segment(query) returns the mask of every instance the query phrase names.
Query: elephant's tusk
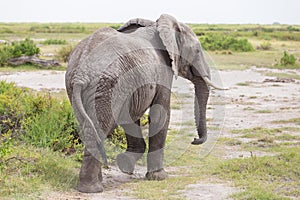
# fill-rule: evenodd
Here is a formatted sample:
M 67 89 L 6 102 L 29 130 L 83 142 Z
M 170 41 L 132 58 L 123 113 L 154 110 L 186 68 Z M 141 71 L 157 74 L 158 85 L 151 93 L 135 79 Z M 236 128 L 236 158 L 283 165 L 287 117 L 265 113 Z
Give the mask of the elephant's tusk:
M 203 79 L 206 83 L 208 86 L 212 86 L 214 88 L 218 90 L 229 90 L 229 88 L 222 88 L 218 86 L 214 83 L 207 77 L 203 77 Z

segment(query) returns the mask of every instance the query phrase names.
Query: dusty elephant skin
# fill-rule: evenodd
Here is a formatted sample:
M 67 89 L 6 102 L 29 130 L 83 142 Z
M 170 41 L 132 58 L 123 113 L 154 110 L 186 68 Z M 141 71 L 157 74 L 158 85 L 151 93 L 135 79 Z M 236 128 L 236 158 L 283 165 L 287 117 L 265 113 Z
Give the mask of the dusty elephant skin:
M 155 22 L 142 19 L 133 19 L 117 30 L 110 28 L 104 28 L 100 29 L 79 43 L 71 55 L 66 75 L 66 83 L 67 93 L 82 130 L 81 138 L 84 142 L 85 152 L 80 173 L 78 191 L 90 193 L 103 192 L 100 158 L 107 164 L 106 155 L 103 146 L 103 141 L 107 135 L 111 133 L 118 123 L 125 129 L 127 144 L 127 151 L 117 156 L 117 163 L 121 171 L 129 174 L 133 173 L 135 163 L 144 154 L 146 145 L 142 135 L 139 120 L 148 108 L 150 108 L 149 147 L 147 158 L 147 171 L 146 178 L 150 180 L 163 180 L 168 176 L 163 168 L 164 148 L 170 116 L 170 98 L 173 75 L 183 77 L 191 81 L 195 86 L 195 117 L 199 138 L 195 139 L 191 144 L 201 144 L 206 141 L 207 136 L 206 123 L 206 106 L 209 93 L 209 86 L 215 86 L 211 83 L 209 68 L 204 58 L 200 44 L 196 36 L 189 27 L 168 15 L 164 14 Z

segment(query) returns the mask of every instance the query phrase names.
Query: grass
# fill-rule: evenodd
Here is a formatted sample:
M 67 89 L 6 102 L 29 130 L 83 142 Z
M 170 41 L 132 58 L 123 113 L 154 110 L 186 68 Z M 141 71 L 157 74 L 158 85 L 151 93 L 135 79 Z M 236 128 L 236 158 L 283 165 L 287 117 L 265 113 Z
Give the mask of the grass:
M 290 118 L 292 119 L 282 120 L 277 120 L 272 122 L 274 123 L 285 124 L 289 123 L 293 123 L 299 125 L 300 125 L 300 118 Z
M 0 67 L 0 72 L 14 72 L 27 71 L 31 71 L 46 70 L 50 70 L 65 71 L 66 69 L 67 68 L 63 66 L 53 67 L 41 67 L 28 64 L 22 64 L 24 65 L 15 66 L 17 67 L 8 66 L 4 67 Z
M 228 138 L 222 137 L 217 139 L 219 140 L 218 141 L 226 145 L 230 146 L 234 146 L 241 145 L 242 143 L 240 140 L 232 138 Z
M 256 127 L 254 128 L 245 129 L 237 130 L 233 130 L 232 133 L 241 135 L 238 137 L 243 138 L 251 139 L 249 141 L 241 144 L 241 147 L 245 150 L 253 151 L 256 150 L 264 151 L 269 152 L 278 152 L 278 149 L 282 150 L 282 148 L 289 148 L 300 142 L 300 136 L 293 134 L 299 132 L 299 128 L 295 127 L 270 128 Z
M 75 188 L 78 180 L 79 162 L 74 161 L 71 157 L 66 157 L 59 153 L 51 151 L 50 149 L 38 148 L 28 145 L 20 144 L 16 144 L 10 147 L 10 153 L 9 153 L 1 159 L 2 161 L 0 173 L 0 198 L 27 199 L 37 199 L 42 192 L 47 190 L 64 191 L 70 190 L 71 188 Z
M 235 85 L 242 86 L 248 86 L 252 83 L 248 82 L 240 82 L 242 83 L 238 83 Z
M 251 111 L 256 110 L 254 108 L 247 106 L 249 107 L 247 107 L 242 110 L 247 111 Z
M 211 52 L 209 53 L 211 57 L 214 61 L 218 69 L 227 70 L 243 70 L 247 69 L 252 66 L 263 67 L 271 67 L 275 64 L 275 60 L 276 58 L 280 59 L 281 53 L 275 50 L 273 51 L 260 51 L 248 52 L 234 53 L 230 55 L 218 54 Z
M 232 130 L 231 132 L 234 134 L 240 134 L 240 137 L 243 138 L 258 138 L 258 140 L 268 140 L 268 138 L 273 137 L 275 134 L 280 133 L 283 131 L 280 129 L 271 129 L 260 127 L 255 127 L 255 128 Z
M 232 195 L 233 199 L 241 200 L 246 199 L 287 199 L 300 197 L 300 172 L 300 168 L 299 164 L 300 160 L 299 149 L 299 145 L 295 144 L 293 147 L 290 142 L 286 142 L 281 146 L 274 144 L 274 140 L 284 140 L 289 141 L 300 140 L 300 136 L 293 136 L 282 131 L 291 130 L 287 127 L 280 129 L 272 129 L 257 127 L 257 128 L 238 130 L 232 132 L 243 134 L 250 134 L 244 137 L 255 138 L 262 144 L 270 144 L 269 149 L 271 147 L 276 156 L 269 156 L 259 157 L 253 156 L 249 158 L 240 158 L 225 160 L 219 157 L 223 145 L 238 146 L 245 149 L 245 145 L 239 140 L 231 138 L 218 138 L 219 151 L 216 149 L 207 157 L 200 159 L 198 152 L 200 147 L 190 146 L 180 158 L 170 165 L 180 167 L 180 171 L 171 172 L 169 179 L 160 182 L 152 181 L 144 181 L 141 185 L 139 181 L 127 184 L 125 185 L 133 189 L 128 193 L 142 199 L 185 199 L 182 191 L 186 189 L 187 185 L 194 184 L 200 181 L 213 180 L 220 180 L 233 182 L 234 186 L 241 189 Z M 253 150 L 257 150 L 261 148 L 252 144 Z M 158 190 L 164 192 L 157 193 Z M 186 163 L 189 163 L 187 167 Z
M 215 174 L 220 177 L 227 180 L 233 180 L 236 186 L 246 190 L 233 195 L 234 199 L 290 199 L 286 196 L 295 197 L 300 197 L 299 186 L 300 181 L 299 176 L 300 166 L 299 164 L 300 160 L 299 147 L 283 150 L 280 154 L 276 156 L 254 157 L 243 159 L 234 159 L 226 161 L 219 165 L 214 173 Z
M 142 199 L 184 199 L 182 192 L 188 185 L 209 179 L 227 181 L 233 182 L 234 186 L 242 189 L 238 192 L 233 194 L 232 198 L 239 200 L 246 199 L 290 199 L 287 197 L 292 197 L 296 198 L 300 196 L 299 188 L 300 180 L 300 170 L 299 161 L 300 163 L 299 146 L 291 148 L 281 148 L 276 156 L 253 157 L 247 158 L 240 158 L 225 160 L 219 158 L 212 154 L 204 159 L 197 158 L 197 148 L 191 147 L 173 165 L 181 165 L 184 163 L 189 163 L 189 166 L 183 165 L 180 171 L 170 173 L 171 177 L 166 180 L 158 182 L 156 181 L 143 181 L 142 185 L 139 181 L 127 184 L 125 185 L 133 190 L 128 193 Z
M 283 78 L 294 79 L 300 80 L 300 75 L 290 73 L 286 73 L 282 72 L 283 73 L 271 72 L 265 72 L 267 73 L 263 73 L 267 76 L 271 76 L 279 78 Z
M 256 113 L 264 114 L 268 114 L 273 112 L 270 110 L 264 109 L 262 110 L 257 110 Z

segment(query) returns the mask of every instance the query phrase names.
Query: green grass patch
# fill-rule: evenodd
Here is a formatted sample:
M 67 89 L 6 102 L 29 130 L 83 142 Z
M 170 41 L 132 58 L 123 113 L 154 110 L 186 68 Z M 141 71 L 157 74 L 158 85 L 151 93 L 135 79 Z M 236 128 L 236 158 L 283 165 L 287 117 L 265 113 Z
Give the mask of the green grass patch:
M 250 82 L 240 82 L 242 83 L 238 83 L 235 85 L 242 86 L 250 86 Z
M 270 128 L 258 127 L 254 127 L 256 128 L 242 129 L 232 130 L 232 133 L 237 134 L 242 134 L 241 138 L 242 137 L 247 138 L 256 138 L 267 135 L 275 135 L 276 133 L 280 133 L 283 131 L 280 129 L 274 128 L 268 129 Z
M 300 75 L 290 73 L 286 73 L 282 72 L 283 73 L 271 72 L 265 72 L 267 73 L 263 73 L 267 76 L 271 76 L 279 78 L 283 78 L 294 79 L 300 80 Z
M 0 67 L 0 72 L 14 72 L 27 71 L 31 71 L 46 70 L 66 71 L 66 67 L 64 66 L 46 67 L 42 67 L 30 64 L 22 64 L 24 65 L 14 66 L 10 66 Z
M 300 125 L 300 118 L 292 118 L 290 119 L 284 120 L 280 120 L 272 121 L 272 123 L 277 123 L 282 124 L 293 123 L 299 125 Z
M 271 112 L 273 111 L 264 109 L 262 110 L 257 110 L 256 113 L 265 114 L 273 113 Z
M 247 106 L 249 107 L 244 108 L 243 110 L 247 111 L 251 111 L 256 110 L 254 108 Z
M 171 105 L 171 109 L 176 110 L 180 110 L 181 109 L 181 105 L 177 103 L 172 103 Z
M 53 191 L 66 191 L 76 187 L 78 180 L 78 174 L 80 163 L 76 161 L 71 157 L 66 157 L 60 153 L 54 152 L 49 149 L 43 149 L 34 147 L 30 145 L 25 145 L 14 142 L 10 144 L 9 151 L 5 156 L 1 158 L 0 167 L 0 198 L 25 199 L 38 199 L 40 194 L 46 191 L 52 190 Z
M 300 136 L 293 135 L 285 133 L 277 136 L 275 136 L 276 141 L 277 140 L 292 141 L 300 140 Z
M 48 39 L 44 41 L 43 40 L 42 44 L 47 45 L 65 45 L 69 43 L 65 40 L 63 39 Z
M 253 99 L 257 99 L 259 97 L 255 96 L 251 96 L 248 98 Z
M 282 148 L 288 148 L 292 147 L 299 142 L 300 138 L 299 136 L 293 134 L 293 132 L 296 132 L 300 130 L 298 129 L 293 127 L 273 128 L 271 129 L 259 127 L 254 128 L 237 130 L 233 130 L 232 133 L 239 134 L 241 134 L 240 138 L 247 138 L 251 141 L 244 143 L 241 144 L 241 147 L 246 150 L 253 151 L 259 149 L 260 151 L 275 152 Z
M 241 145 L 242 143 L 241 141 L 237 139 L 231 138 L 220 137 L 219 139 L 218 137 L 218 141 L 222 143 L 223 144 L 230 146 L 234 146 Z
M 233 182 L 234 186 L 240 188 L 240 191 L 232 195 L 232 198 L 237 200 L 248 199 L 279 199 L 300 198 L 299 188 L 300 182 L 300 163 L 299 146 L 291 148 L 277 148 L 278 155 L 274 156 L 270 156 L 258 157 L 254 156 L 249 158 L 239 158 L 228 160 L 224 160 L 211 154 L 212 155 L 200 160 L 198 154 L 199 148 L 192 146 L 175 162 L 171 165 L 176 166 L 181 166 L 177 172 L 170 172 L 170 178 L 163 181 L 144 181 L 142 184 L 139 180 L 125 185 L 133 190 L 128 193 L 142 199 L 184 199 L 183 192 L 188 185 L 197 183 L 202 180 L 220 180 Z M 157 193 L 158 190 L 164 192 Z M 221 141 L 226 142 L 227 139 Z
M 235 159 L 226 161 L 220 164 L 214 173 L 215 174 L 220 177 L 229 180 L 233 180 L 236 186 L 247 189 L 233 196 L 236 199 L 289 199 L 285 196 L 296 197 L 300 196 L 299 188 L 300 182 L 300 166 L 299 164 L 300 160 L 299 147 L 297 148 L 291 148 L 285 150 L 276 156 L 254 157 L 243 159 Z
M 284 127 L 280 128 L 281 130 L 291 132 L 300 132 L 300 127 L 296 127 L 295 126 L 291 127 Z
M 27 71 L 36 71 L 41 69 L 33 65 L 25 64 L 24 65 L 20 65 L 15 67 L 10 66 L 0 67 L 0 72 L 12 72 Z

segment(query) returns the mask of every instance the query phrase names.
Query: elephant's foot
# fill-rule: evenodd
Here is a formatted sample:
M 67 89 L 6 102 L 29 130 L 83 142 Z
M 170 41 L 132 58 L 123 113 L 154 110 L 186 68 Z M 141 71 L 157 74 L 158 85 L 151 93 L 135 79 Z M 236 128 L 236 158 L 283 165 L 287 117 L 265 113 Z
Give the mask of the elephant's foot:
M 138 160 L 140 156 L 136 155 L 132 155 L 135 153 L 126 152 L 124 153 L 122 153 L 117 156 L 117 164 L 120 170 L 124 173 L 129 174 L 133 174 L 134 169 L 136 161 Z
M 89 193 L 95 193 L 102 192 L 103 190 L 103 185 L 101 184 L 102 178 L 101 168 L 99 160 L 93 156 L 91 154 L 86 148 L 84 154 L 83 158 L 82 165 L 79 175 L 79 184 L 77 188 L 80 192 Z
M 159 169 L 161 170 L 151 172 L 147 172 L 146 175 L 146 179 L 151 180 L 163 180 L 167 178 L 168 176 L 167 172 L 163 169 Z
M 80 183 L 77 188 L 79 192 L 88 193 L 98 193 L 103 192 L 104 189 L 102 184 L 100 182 L 96 182 L 92 184 L 82 183 L 80 181 Z

